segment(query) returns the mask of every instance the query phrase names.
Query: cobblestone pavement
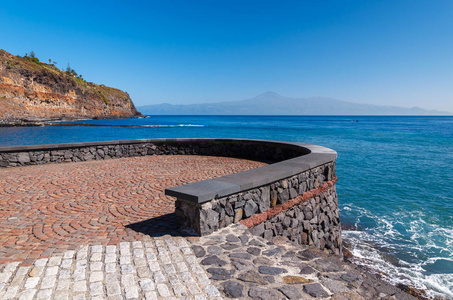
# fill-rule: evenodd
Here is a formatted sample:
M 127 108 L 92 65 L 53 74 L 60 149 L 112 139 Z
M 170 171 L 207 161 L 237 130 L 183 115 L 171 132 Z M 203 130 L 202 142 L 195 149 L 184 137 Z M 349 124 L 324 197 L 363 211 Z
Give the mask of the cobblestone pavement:
M 182 237 L 173 237 L 166 235 L 162 237 L 155 237 L 143 236 L 142 241 L 121 242 L 117 245 L 105 245 L 80 246 L 75 250 L 68 250 L 61 254 L 36 260 L 31 266 L 20 266 L 20 262 L 9 262 L 0 273 L 0 299 L 54 299 L 58 300 L 71 299 L 167 299 L 191 299 L 200 300 L 204 299 L 221 300 L 220 293 L 197 262 L 188 242 Z
M 175 229 L 174 214 L 174 198 L 163 195 L 165 188 L 242 171 L 264 165 L 259 162 L 221 157 L 191 156 L 146 156 L 103 161 L 98 161 L 0 169 L 0 264 L 15 261 L 21 261 L 21 265 L 30 265 L 37 259 L 70 250 L 75 250 L 78 245 L 94 243 L 105 245 L 116 245 L 121 241 L 140 241 L 142 234 L 155 235 L 170 233 Z
M 175 228 L 173 199 L 165 196 L 162 191 L 167 187 L 224 175 L 263 165 L 262 163 L 227 158 L 188 156 L 155 156 L 94 162 L 38 166 L 0 170 L 0 299 L 144 299 L 167 300 L 175 299 L 218 300 L 230 298 L 271 300 L 316 299 L 344 300 L 349 299 L 414 299 L 413 297 L 350 264 L 345 264 L 337 257 L 330 256 L 319 250 L 290 244 L 286 238 L 276 238 L 271 242 L 255 236 L 243 225 L 236 224 L 203 238 L 179 236 Z
M 147 156 L 111 160 L 0 169 L 0 299 L 201 299 L 220 299 L 218 290 L 212 286 L 205 272 L 199 265 L 185 239 L 177 236 L 174 213 L 174 199 L 164 195 L 164 188 L 234 173 L 264 165 L 263 163 L 231 158 L 195 156 Z
M 362 270 L 352 264 L 346 264 L 337 256 L 331 256 L 320 250 L 306 246 L 295 246 L 285 237 L 277 237 L 270 242 L 260 237 L 253 236 L 245 226 L 238 224 L 234 224 L 215 233 L 198 239 L 192 237 L 193 243 L 192 248 L 200 264 L 206 271 L 213 284 L 225 298 L 273 300 L 278 299 L 300 300 L 305 299 L 361 300 L 365 299 L 408 300 L 416 298 Z

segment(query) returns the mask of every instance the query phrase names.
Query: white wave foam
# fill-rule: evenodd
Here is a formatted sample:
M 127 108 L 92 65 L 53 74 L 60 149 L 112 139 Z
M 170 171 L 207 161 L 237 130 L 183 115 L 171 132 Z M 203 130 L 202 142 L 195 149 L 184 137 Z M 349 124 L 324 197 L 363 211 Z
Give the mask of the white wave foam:
M 444 273 L 427 275 L 424 266 L 428 264 L 433 264 L 439 260 L 453 261 L 453 258 L 439 257 L 429 257 L 426 261 L 414 262 L 408 262 L 397 259 L 393 263 L 389 261 L 388 257 L 377 249 L 375 243 L 377 237 L 372 237 L 369 233 L 362 231 L 356 231 L 344 230 L 343 233 L 344 240 L 350 245 L 348 248 L 353 255 L 352 261 L 357 264 L 365 267 L 372 272 L 379 275 L 386 281 L 395 285 L 402 284 L 414 287 L 421 290 L 426 290 L 429 297 L 443 296 L 453 299 L 453 274 Z M 382 243 L 388 246 L 393 246 L 388 243 Z
M 164 128 L 181 127 L 205 127 L 205 125 L 188 124 L 184 124 L 168 125 L 160 125 L 157 124 L 153 125 L 142 125 L 139 127 L 147 127 L 145 128 L 154 127 Z

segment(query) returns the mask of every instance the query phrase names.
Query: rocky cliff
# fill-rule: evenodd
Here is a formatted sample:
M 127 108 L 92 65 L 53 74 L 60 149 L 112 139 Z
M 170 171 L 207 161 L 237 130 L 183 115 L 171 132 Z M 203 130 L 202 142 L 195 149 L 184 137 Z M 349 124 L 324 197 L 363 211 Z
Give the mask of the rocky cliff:
M 34 55 L 22 57 L 10 54 L 4 50 L 0 50 L 0 124 L 12 124 L 27 121 L 73 119 L 126 118 L 143 116 L 136 109 L 128 94 L 120 90 L 102 85 L 94 84 L 76 76 L 75 72 L 63 72 L 53 65 L 40 62 Z

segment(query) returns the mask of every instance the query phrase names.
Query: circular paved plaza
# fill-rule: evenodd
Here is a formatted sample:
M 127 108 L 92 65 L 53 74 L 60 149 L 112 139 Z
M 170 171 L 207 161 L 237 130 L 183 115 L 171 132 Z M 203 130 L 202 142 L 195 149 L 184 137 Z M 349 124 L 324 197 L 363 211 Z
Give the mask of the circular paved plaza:
M 143 235 L 158 235 L 172 233 L 176 230 L 174 213 L 174 198 L 164 196 L 164 189 L 170 187 L 239 172 L 248 169 L 263 166 L 263 163 L 233 158 L 198 156 L 147 156 L 111 160 L 12 168 L 0 170 L 0 264 L 16 261 L 25 266 L 33 264 L 37 259 L 76 249 L 80 244 L 116 245 L 123 241 L 140 241 Z

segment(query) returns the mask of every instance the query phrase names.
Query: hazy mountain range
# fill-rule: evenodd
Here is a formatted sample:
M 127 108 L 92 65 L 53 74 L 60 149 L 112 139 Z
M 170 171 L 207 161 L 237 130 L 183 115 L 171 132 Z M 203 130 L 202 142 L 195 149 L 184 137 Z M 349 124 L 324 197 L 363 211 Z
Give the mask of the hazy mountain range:
M 407 108 L 395 106 L 386 106 L 355 103 L 336 99 L 320 97 L 306 98 L 294 98 L 282 96 L 274 92 L 267 92 L 253 98 L 239 101 L 230 101 L 214 103 L 208 103 L 181 105 L 174 105 L 166 103 L 154 105 L 150 105 L 138 107 L 139 112 L 148 115 L 452 115 L 452 113 L 432 110 L 425 110 L 419 107 Z

